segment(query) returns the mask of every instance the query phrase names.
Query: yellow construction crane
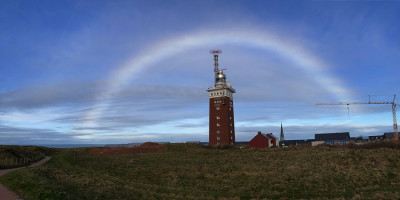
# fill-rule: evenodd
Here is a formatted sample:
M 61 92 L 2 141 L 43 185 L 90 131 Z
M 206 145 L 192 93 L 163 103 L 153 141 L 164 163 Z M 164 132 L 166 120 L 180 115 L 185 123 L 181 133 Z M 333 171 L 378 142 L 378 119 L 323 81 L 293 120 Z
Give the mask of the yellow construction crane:
M 378 102 L 380 101 L 371 102 L 371 99 L 369 95 L 369 101 L 367 102 L 347 102 L 329 103 L 318 103 L 315 105 L 346 105 L 348 106 L 352 104 L 390 104 L 392 105 L 393 123 L 394 136 L 394 140 L 398 141 L 399 137 L 398 132 L 397 122 L 396 115 L 396 108 L 397 104 L 395 103 L 396 95 L 394 95 L 393 100 L 394 101 L 388 102 Z

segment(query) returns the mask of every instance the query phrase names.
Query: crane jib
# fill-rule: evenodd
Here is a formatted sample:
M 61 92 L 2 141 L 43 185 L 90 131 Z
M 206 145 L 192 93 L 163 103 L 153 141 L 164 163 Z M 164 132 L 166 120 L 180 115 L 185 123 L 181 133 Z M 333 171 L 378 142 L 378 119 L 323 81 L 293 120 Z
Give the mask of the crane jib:
M 397 104 L 395 103 L 396 97 L 396 95 L 394 95 L 393 100 L 392 102 L 371 102 L 369 97 L 369 101 L 367 102 L 347 102 L 329 103 L 318 103 L 315 105 L 346 105 L 348 106 L 354 104 L 391 104 L 392 106 L 393 124 L 394 136 L 394 140 L 398 141 L 399 137 L 398 135 L 398 131 L 396 115 L 396 108 Z

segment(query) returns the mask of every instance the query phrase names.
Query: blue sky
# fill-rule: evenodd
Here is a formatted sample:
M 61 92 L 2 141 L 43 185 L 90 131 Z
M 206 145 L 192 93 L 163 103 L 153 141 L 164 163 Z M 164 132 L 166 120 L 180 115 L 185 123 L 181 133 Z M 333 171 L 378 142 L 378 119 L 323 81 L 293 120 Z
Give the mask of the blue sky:
M 220 57 L 220 66 L 227 69 L 227 78 L 238 92 L 234 95 L 236 138 L 240 141 L 249 140 L 259 131 L 279 134 L 282 121 L 287 139 L 313 138 L 315 133 L 349 131 L 352 136 L 381 134 L 392 131 L 391 105 L 351 105 L 348 113 L 347 106 L 315 106 L 318 102 L 367 101 L 370 94 L 375 101 L 391 101 L 392 95 L 398 94 L 400 63 L 400 1 L 336 1 L 332 0 L 306 1 L 158 1 L 0 1 L 0 104 L 0 144 L 119 143 L 154 141 L 184 142 L 189 141 L 208 141 L 208 96 L 206 89 L 213 85 L 213 58 L 209 50 L 217 48 L 223 51 Z

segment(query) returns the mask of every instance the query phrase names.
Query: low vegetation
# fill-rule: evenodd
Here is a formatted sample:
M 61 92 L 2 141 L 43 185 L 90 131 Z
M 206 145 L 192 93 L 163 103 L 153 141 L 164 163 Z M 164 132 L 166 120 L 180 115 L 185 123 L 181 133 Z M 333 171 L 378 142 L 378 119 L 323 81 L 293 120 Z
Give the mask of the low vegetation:
M 20 194 L 23 199 L 131 199 L 399 199 L 400 178 L 399 174 L 400 162 L 400 145 L 393 143 L 383 143 L 360 146 L 353 145 L 343 146 L 320 146 L 314 147 L 304 146 L 282 149 L 278 148 L 268 149 L 241 149 L 237 148 L 215 149 L 193 144 L 168 144 L 159 146 L 151 145 L 145 148 L 153 149 L 145 151 L 126 149 L 113 150 L 111 149 L 87 148 L 65 149 L 54 155 L 50 161 L 41 167 L 20 170 L 0 177 L 0 182 Z
M 50 154 L 54 152 L 54 150 L 48 148 L 35 146 L 24 146 L 0 145 L 0 169 L 3 169 L 19 167 L 28 165 L 32 163 L 40 160 L 43 159 L 46 154 Z

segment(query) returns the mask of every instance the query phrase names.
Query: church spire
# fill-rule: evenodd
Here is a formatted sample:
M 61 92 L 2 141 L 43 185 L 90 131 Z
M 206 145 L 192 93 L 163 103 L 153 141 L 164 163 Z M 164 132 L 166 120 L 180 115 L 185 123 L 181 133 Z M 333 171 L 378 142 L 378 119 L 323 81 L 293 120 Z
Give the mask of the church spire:
M 281 130 L 280 137 L 280 141 L 284 141 L 285 140 L 283 130 L 282 121 L 281 123 Z

